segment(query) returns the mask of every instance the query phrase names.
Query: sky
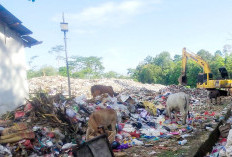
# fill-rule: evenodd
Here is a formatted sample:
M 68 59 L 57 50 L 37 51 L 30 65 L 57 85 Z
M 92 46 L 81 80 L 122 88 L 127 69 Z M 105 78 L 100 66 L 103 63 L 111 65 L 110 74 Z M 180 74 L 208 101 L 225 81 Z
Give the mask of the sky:
M 60 29 L 60 23 L 62 20 L 62 14 L 64 11 L 65 20 L 69 25 L 69 30 L 67 34 L 67 46 L 68 56 L 93 56 L 102 57 L 103 65 L 105 68 L 105 72 L 110 71 L 115 71 L 121 74 L 126 74 L 128 68 L 134 68 L 149 55 L 154 57 L 163 51 L 169 51 L 172 57 L 176 54 L 181 55 L 183 46 L 195 53 L 203 48 L 213 54 L 217 50 L 223 50 L 224 44 L 232 44 L 232 5 L 232 0 L 196 0 L 192 1 L 186 0 L 36 0 L 32 2 L 28 0 L 0 0 L 1 4 L 19 19 L 23 22 L 23 25 L 30 29 L 33 33 L 31 36 L 36 39 L 43 42 L 42 44 L 25 49 L 27 62 L 29 61 L 32 56 L 40 56 L 33 61 L 34 66 L 40 67 L 44 65 L 58 66 L 54 56 L 47 52 L 54 46 L 64 44 L 63 35 Z

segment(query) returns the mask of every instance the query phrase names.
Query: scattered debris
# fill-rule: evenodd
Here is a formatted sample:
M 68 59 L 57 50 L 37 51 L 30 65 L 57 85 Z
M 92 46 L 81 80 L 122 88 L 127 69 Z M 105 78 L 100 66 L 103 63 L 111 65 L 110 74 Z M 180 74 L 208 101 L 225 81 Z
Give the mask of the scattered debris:
M 61 94 L 51 95 L 43 93 L 38 93 L 25 104 L 19 107 L 12 112 L 8 112 L 1 116 L 0 125 L 1 136 L 0 137 L 0 150 L 3 155 L 21 156 L 25 155 L 32 156 L 50 155 L 57 156 L 64 154 L 71 156 L 73 155 L 73 151 L 83 147 L 86 142 L 86 132 L 91 113 L 104 109 L 113 109 L 117 114 L 117 132 L 114 132 L 113 127 L 105 123 L 100 126 L 96 126 L 97 132 L 102 127 L 104 132 L 108 133 L 108 139 L 113 150 L 116 156 L 125 156 L 128 154 L 136 155 L 130 152 L 130 150 L 137 151 L 142 149 L 133 149 L 138 147 L 151 150 L 139 155 L 151 156 L 165 150 L 176 151 L 181 147 L 188 147 L 188 142 L 195 134 L 198 130 L 209 130 L 214 128 L 217 123 L 223 118 L 221 112 L 209 105 L 207 97 L 207 91 L 200 89 L 192 89 L 181 86 L 174 85 L 166 86 L 159 85 L 143 86 L 139 83 L 134 82 L 130 86 L 130 80 L 121 80 L 109 79 L 112 84 L 108 84 L 102 80 L 89 80 L 90 81 L 79 80 L 83 85 L 79 87 L 80 95 L 70 98 L 66 98 Z M 184 126 L 181 122 L 182 116 L 177 112 L 177 121 L 175 122 L 166 116 L 166 103 L 168 96 L 179 92 L 184 92 L 190 96 L 189 109 L 190 113 Z M 99 84 L 99 81 L 103 84 L 112 86 L 120 94 L 115 97 L 111 97 L 108 93 L 104 93 L 93 98 L 85 95 L 90 95 L 90 87 L 94 84 Z M 59 79 L 52 82 L 58 82 L 62 77 L 53 78 L 45 77 L 45 85 L 53 79 Z M 221 128 L 222 132 L 226 135 L 226 128 Z M 84 87 L 84 85 L 88 86 L 88 93 Z M 50 90 L 54 87 L 50 84 Z M 96 121 L 100 119 L 94 117 Z

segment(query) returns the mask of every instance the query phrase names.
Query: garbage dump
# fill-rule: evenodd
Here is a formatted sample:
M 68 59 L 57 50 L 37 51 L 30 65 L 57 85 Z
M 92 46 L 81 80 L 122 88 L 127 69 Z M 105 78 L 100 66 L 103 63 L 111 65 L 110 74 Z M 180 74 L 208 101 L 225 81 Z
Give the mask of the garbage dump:
M 59 156 L 63 155 L 74 156 L 75 154 L 74 150 L 78 150 L 86 142 L 86 133 L 89 117 L 94 112 L 106 108 L 115 110 L 117 114 L 117 123 L 116 127 L 117 132 L 108 132 L 108 139 L 115 155 L 127 155 L 131 156 L 134 154 L 129 149 L 134 147 L 153 148 L 148 151 L 143 153 L 144 156 L 154 156 L 160 150 L 168 150 L 175 151 L 180 147 L 184 147 L 199 129 L 210 132 L 221 118 L 221 113 L 218 109 L 207 104 L 207 91 L 203 89 L 192 89 L 182 86 L 170 85 L 155 91 L 148 88 L 137 88 L 134 86 L 127 86 L 121 91 L 117 97 L 112 97 L 105 93 L 89 100 L 83 91 L 82 95 L 70 98 L 65 98 L 61 93 L 54 96 L 43 93 L 38 93 L 25 104 L 19 107 L 12 112 L 8 112 L 1 116 L 0 125 L 1 132 L 0 141 L 0 155 L 15 156 Z M 184 92 L 190 96 L 190 102 L 189 106 L 190 114 L 185 125 L 182 124 L 182 117 L 178 113 L 178 120 L 176 121 L 167 117 L 165 109 L 168 96 L 178 92 Z M 141 154 L 141 149 L 137 149 Z M 139 155 L 139 153 L 133 150 Z
M 232 104 L 231 104 L 229 105 L 228 106 L 228 110 L 226 116 L 221 121 L 215 129 L 211 134 L 211 136 L 214 136 L 214 138 L 210 137 L 204 142 L 206 143 L 210 141 L 212 144 L 212 139 L 215 141 L 211 147 L 212 148 L 208 149 L 207 148 L 204 150 L 211 150 L 211 152 L 206 152 L 201 148 L 205 148 L 204 143 L 201 147 L 198 152 L 198 154 L 203 153 L 208 157 L 223 156 L 228 157 L 232 156 L 232 127 L 231 129 L 232 121 L 231 106 Z M 225 109 L 227 109 L 226 107 Z
M 128 79 L 80 79 L 76 79 L 70 78 L 71 82 L 71 94 L 77 96 L 86 95 L 87 98 L 91 98 L 91 87 L 95 85 L 101 85 L 112 86 L 115 91 L 118 92 L 128 89 L 136 90 L 145 89 L 151 90 L 156 92 L 165 87 L 164 85 L 158 84 L 144 84 Z M 59 93 L 61 93 L 65 95 L 68 95 L 68 86 L 67 79 L 66 77 L 58 76 L 47 76 L 43 77 L 39 77 L 28 80 L 29 88 L 30 93 L 36 93 L 40 89 L 44 90 L 48 93 L 53 95 Z

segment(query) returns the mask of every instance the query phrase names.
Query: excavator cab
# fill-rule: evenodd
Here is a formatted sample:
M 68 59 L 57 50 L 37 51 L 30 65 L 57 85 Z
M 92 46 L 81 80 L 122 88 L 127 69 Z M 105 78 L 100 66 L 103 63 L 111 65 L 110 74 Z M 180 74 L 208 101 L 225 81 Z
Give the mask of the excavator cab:
M 198 83 L 202 85 L 203 83 L 207 83 L 207 73 L 200 73 L 198 74 L 197 83 Z M 209 77 L 209 80 L 213 80 L 213 74 L 212 73 L 208 73 Z
M 222 79 L 228 79 L 229 77 L 228 78 L 228 73 L 225 67 L 221 67 L 220 69 L 219 67 L 219 71 L 221 75 Z

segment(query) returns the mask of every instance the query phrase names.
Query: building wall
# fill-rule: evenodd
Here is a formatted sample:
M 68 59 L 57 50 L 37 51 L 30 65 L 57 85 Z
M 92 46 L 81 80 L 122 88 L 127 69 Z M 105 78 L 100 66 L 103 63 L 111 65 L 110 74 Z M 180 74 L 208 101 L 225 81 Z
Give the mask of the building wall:
M 23 42 L 20 37 L 17 36 L 16 33 L 6 26 L 0 21 L 0 115 L 6 112 L 7 111 L 14 110 L 18 105 L 22 105 L 25 101 L 26 100 L 24 99 L 28 97 L 28 89 L 26 73 L 26 65 L 24 49 Z

